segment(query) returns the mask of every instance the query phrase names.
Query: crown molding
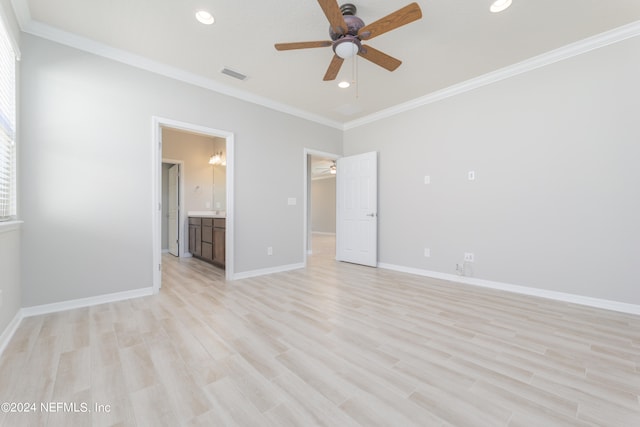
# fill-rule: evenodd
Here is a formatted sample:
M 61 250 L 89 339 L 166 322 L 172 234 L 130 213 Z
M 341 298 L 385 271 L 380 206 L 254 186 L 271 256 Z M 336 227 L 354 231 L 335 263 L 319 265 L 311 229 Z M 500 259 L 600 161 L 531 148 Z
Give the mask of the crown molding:
M 27 0 L 11 0 L 21 31 L 141 69 L 229 96 L 324 125 L 344 131 L 368 124 L 494 83 L 518 75 L 640 35 L 640 20 L 631 23 L 556 49 L 503 68 L 445 88 L 397 105 L 345 123 L 340 122 L 253 94 L 183 70 L 79 36 L 54 28 L 31 19 Z
M 31 22 L 31 15 L 28 6 L 27 0 L 11 0 L 11 4 L 15 15 L 19 25 L 24 32 L 25 25 Z
M 466 92 L 521 74 L 609 45 L 640 35 L 640 20 L 579 41 L 486 74 L 477 77 L 392 107 L 377 112 L 344 124 L 343 130 L 348 130 L 405 112 Z
M 119 62 L 140 69 L 147 71 L 235 98 L 327 126 L 343 130 L 343 124 L 303 110 L 223 84 L 214 80 L 171 66 L 83 37 L 76 35 L 30 19 L 28 9 L 24 10 L 22 6 L 23 0 L 11 0 L 15 7 L 16 3 L 21 6 L 15 11 L 22 31 L 26 33 Z

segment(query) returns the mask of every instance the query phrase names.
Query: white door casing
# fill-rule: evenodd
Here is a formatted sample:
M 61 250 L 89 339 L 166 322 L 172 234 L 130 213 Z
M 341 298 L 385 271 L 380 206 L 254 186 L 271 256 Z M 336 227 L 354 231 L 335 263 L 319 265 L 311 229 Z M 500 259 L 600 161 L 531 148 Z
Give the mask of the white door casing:
M 175 164 L 169 168 L 168 202 L 168 241 L 169 253 L 175 256 L 179 256 L 179 176 L 179 164 Z
M 337 260 L 376 267 L 377 265 L 377 151 L 341 158 L 337 160 L 337 177 L 336 185 L 337 205 L 336 256 Z

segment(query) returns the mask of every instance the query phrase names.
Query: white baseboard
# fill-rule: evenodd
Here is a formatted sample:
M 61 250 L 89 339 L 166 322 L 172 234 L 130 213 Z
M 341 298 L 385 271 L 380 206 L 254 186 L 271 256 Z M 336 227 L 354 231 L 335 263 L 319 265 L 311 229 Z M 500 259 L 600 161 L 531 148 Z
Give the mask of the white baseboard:
M 608 300 L 566 293 L 497 282 L 470 277 L 456 275 L 390 264 L 384 263 L 379 263 L 377 267 L 391 270 L 460 283 L 505 291 L 566 302 L 631 314 L 640 315 L 640 305 L 631 304 Z
M 33 316 L 92 306 L 107 303 L 153 295 L 153 287 L 145 288 L 79 299 L 23 308 L 18 311 L 15 316 L 0 336 L 0 357 L 15 333 L 21 322 L 24 318 Z
M 270 268 L 260 269 L 237 273 L 233 274 L 232 280 L 237 280 L 254 277 L 270 274 L 289 271 L 299 269 L 301 269 L 305 267 L 304 263 L 300 263 L 296 264 L 292 264 L 274 267 Z
M 14 317 L 8 325 L 0 336 L 0 356 L 1 356 L 20 324 L 24 316 L 23 315 L 22 310 L 18 310 L 18 311 Z
M 144 288 L 84 298 L 42 305 L 27 307 L 22 309 L 22 317 L 28 317 L 79 308 L 88 307 L 101 304 L 114 302 L 141 297 L 153 295 L 153 287 Z

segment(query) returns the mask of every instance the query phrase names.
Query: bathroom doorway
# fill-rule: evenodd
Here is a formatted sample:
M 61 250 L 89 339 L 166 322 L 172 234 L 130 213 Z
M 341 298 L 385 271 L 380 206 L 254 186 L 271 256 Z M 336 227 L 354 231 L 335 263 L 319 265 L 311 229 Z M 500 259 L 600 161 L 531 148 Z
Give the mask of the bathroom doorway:
M 196 181 L 189 187 L 185 182 L 184 176 L 188 167 L 186 160 L 164 158 L 165 163 L 181 162 L 180 173 L 182 177 L 179 192 L 178 229 L 179 255 L 184 256 L 189 252 L 185 249 L 188 232 L 188 211 L 197 209 L 190 209 L 185 202 L 185 194 L 191 190 L 197 203 L 202 203 L 200 210 L 210 210 L 217 206 L 223 207 L 226 217 L 225 248 L 225 277 L 228 281 L 233 279 L 234 267 L 234 205 L 233 200 L 234 178 L 234 138 L 233 133 L 226 131 L 168 119 L 153 117 L 153 163 L 154 167 L 152 203 L 153 209 L 153 290 L 157 293 L 161 287 L 162 277 L 162 204 L 163 134 L 165 130 L 169 132 L 182 132 L 188 134 L 206 136 L 223 142 L 226 166 L 224 192 L 217 191 L 218 197 L 224 198 L 216 205 L 213 192 L 214 188 L 213 183 L 205 185 L 204 177 L 201 185 Z M 194 163 L 198 167 L 208 168 L 210 175 L 212 170 L 208 159 L 214 154 L 209 149 L 203 161 Z

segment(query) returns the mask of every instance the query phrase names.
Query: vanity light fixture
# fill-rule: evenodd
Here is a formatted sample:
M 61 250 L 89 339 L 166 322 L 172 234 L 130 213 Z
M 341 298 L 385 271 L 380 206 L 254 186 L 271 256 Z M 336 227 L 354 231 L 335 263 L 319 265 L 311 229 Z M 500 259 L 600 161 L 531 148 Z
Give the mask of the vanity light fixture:
M 211 13 L 208 12 L 203 10 L 199 10 L 195 15 L 197 20 L 201 23 L 206 25 L 210 25 L 214 23 L 216 21 L 215 20 Z
M 222 151 L 219 151 L 221 152 L 215 153 L 211 156 L 209 160 L 209 164 L 214 165 L 226 165 L 226 162 L 223 157 Z
M 496 0 L 491 4 L 490 9 L 490 11 L 494 13 L 502 12 L 503 11 L 507 9 L 512 4 L 512 0 Z

